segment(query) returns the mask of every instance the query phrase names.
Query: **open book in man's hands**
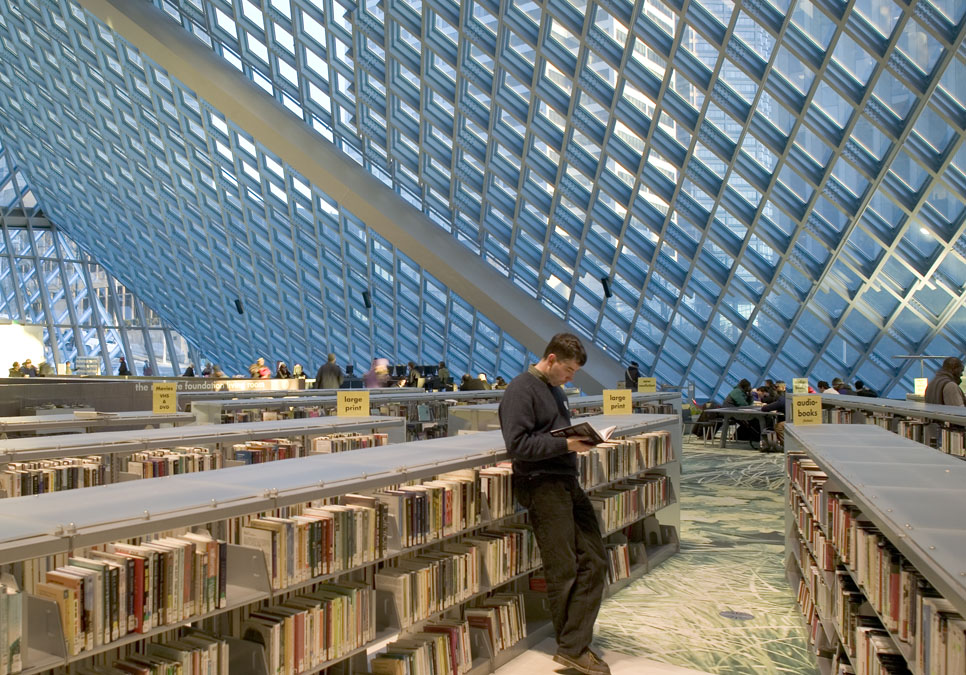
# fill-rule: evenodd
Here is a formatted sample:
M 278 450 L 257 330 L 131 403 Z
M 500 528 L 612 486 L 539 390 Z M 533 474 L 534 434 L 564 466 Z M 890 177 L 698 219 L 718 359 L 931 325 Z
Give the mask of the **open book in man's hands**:
M 570 426 L 553 430 L 550 432 L 551 436 L 569 438 L 574 437 L 583 437 L 587 439 L 590 444 L 597 445 L 608 441 L 615 430 L 617 426 L 612 426 L 599 430 L 595 429 L 589 422 L 583 422 Z

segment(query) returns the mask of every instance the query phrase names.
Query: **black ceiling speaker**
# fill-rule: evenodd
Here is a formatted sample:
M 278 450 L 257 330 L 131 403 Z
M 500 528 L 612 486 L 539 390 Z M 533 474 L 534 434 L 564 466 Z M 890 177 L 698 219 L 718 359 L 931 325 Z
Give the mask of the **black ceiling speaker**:
M 243 314 L 244 312 L 242 301 L 239 299 L 235 299 L 234 301 L 235 307 L 237 311 L 239 314 Z
M 371 309 L 372 305 L 370 295 L 368 291 L 362 291 L 362 297 L 364 305 L 367 309 Z
M 605 297 L 608 298 L 612 297 L 612 292 L 610 286 L 609 278 L 605 276 L 600 278 L 600 279 Z

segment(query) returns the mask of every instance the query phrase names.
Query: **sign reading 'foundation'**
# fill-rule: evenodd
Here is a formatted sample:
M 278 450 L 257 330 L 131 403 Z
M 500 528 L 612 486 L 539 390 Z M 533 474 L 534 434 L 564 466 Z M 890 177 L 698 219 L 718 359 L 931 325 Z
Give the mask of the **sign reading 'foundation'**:
M 613 390 L 604 390 L 602 412 L 606 415 L 622 415 L 631 414 L 632 410 L 631 391 L 628 389 L 615 389 Z
M 337 415 L 342 416 L 357 417 L 370 415 L 370 409 L 369 392 L 364 390 L 348 390 L 338 392 L 337 407 Z

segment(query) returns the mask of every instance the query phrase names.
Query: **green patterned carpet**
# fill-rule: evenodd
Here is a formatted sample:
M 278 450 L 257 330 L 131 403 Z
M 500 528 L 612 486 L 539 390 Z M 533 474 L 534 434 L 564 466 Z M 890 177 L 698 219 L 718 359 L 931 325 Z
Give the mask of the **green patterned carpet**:
M 604 648 L 712 673 L 732 675 L 770 673 L 814 674 L 819 672 L 806 644 L 804 627 L 793 594 L 784 576 L 783 455 L 762 454 L 752 450 L 711 448 L 685 442 L 682 470 L 682 514 L 681 553 L 604 603 L 598 620 L 596 641 Z M 742 618 L 725 618 L 720 613 L 729 611 L 739 613 Z

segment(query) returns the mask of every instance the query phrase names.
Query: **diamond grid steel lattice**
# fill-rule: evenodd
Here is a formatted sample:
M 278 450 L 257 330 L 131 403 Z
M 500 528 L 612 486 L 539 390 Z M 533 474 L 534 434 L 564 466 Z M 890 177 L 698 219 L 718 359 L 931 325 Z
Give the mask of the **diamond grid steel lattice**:
M 0 90 L 15 100 L 0 113 L 19 162 L 27 166 L 52 218 L 70 230 L 80 243 L 178 327 L 201 353 L 217 358 L 228 372 L 242 372 L 258 354 L 300 363 L 311 370 L 332 350 L 341 359 L 364 367 L 375 354 L 401 362 L 447 360 L 454 372 L 519 372 L 529 358 L 524 348 L 320 190 L 306 182 L 215 111 L 162 72 L 78 6 L 58 5 L 7 7 L 3 13 L 6 51 L 0 71 Z M 372 309 L 364 307 L 362 291 L 370 292 Z
M 161 319 L 132 293 L 114 279 L 46 218 L 20 172 L 0 144 L 0 317 L 44 327 L 45 358 L 54 367 L 67 363 L 74 365 L 76 356 L 101 356 L 103 373 L 117 372 L 118 357 L 125 356 L 132 370 L 142 374 L 146 365 L 152 369 L 148 372 L 160 375 L 180 374 L 182 368 L 193 358 L 184 339 L 161 323 Z
M 858 376 L 886 393 L 910 389 L 909 364 L 893 361 L 893 354 L 961 354 L 964 350 L 964 203 L 966 190 L 964 4 L 959 1 L 895 3 L 877 1 L 629 2 L 350 2 L 157 0 L 156 5 L 475 253 L 603 348 L 672 384 L 695 380 L 699 395 L 721 394 L 739 377 Z M 17 27 L 4 26 L 14 48 L 32 46 L 32 58 L 7 67 L 6 85 L 16 91 L 49 90 L 48 75 L 65 67 L 32 43 L 31 25 L 56 36 L 77 34 L 84 86 L 125 81 L 129 111 L 148 99 L 161 119 L 182 117 L 194 125 L 158 146 L 169 168 L 155 193 L 189 211 L 211 247 L 191 249 L 205 278 L 222 279 L 218 266 L 234 266 L 231 283 L 240 284 L 239 265 L 274 300 L 294 237 L 274 236 L 296 227 L 298 213 L 271 213 L 272 187 L 296 202 L 298 187 L 269 177 L 254 138 L 242 159 L 232 126 L 160 74 L 75 5 L 60 4 L 64 15 L 21 5 Z M 253 199 L 272 256 L 249 264 L 253 208 L 244 203 L 227 226 L 197 206 L 207 182 L 218 182 L 218 142 L 236 159 L 221 168 L 246 188 L 234 200 Z M 183 319 L 186 334 L 206 336 L 217 328 L 196 315 L 203 303 L 154 283 L 153 296 L 196 311 Z M 55 143 L 43 121 L 2 112 L 18 141 L 36 137 Z M 371 344 L 388 345 L 376 332 L 379 323 L 346 313 L 346 350 L 358 360 L 363 354 L 349 339 L 368 328 Z M 316 320 L 339 308 L 334 295 L 316 309 L 305 299 L 303 318 Z M 524 360 L 521 349 L 495 369 L 509 375 Z M 86 185 L 67 185 L 62 193 L 97 198 Z M 35 155 L 23 163 L 33 174 L 51 160 Z M 332 246 L 353 245 L 353 235 L 339 228 Z M 111 115 L 124 136 L 137 133 L 124 127 L 123 113 Z M 298 350 L 300 336 L 271 337 Z M 307 289 L 302 269 L 290 282 Z M 454 317 L 445 312 L 438 319 L 444 331 Z M 359 266 L 363 281 L 373 276 L 371 266 Z M 614 293 L 605 302 L 602 277 Z M 246 333 L 234 336 L 244 352 Z

